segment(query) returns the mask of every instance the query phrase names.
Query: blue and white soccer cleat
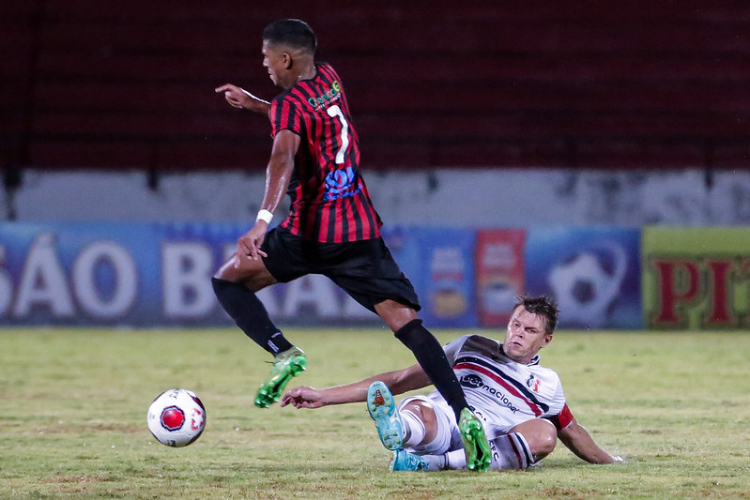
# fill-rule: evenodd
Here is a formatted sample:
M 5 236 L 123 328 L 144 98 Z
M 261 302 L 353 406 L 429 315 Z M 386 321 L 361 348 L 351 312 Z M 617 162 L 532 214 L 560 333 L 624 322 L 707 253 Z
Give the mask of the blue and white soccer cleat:
M 391 461 L 390 468 L 391 471 L 428 471 L 428 466 L 424 458 L 421 456 L 409 453 L 402 449 L 394 451 L 393 457 Z
M 367 395 L 367 406 L 369 414 L 374 421 L 382 443 L 388 450 L 397 450 L 402 447 L 403 439 L 403 426 L 399 415 L 396 408 L 394 397 L 386 385 L 380 381 L 376 381 L 370 385 Z

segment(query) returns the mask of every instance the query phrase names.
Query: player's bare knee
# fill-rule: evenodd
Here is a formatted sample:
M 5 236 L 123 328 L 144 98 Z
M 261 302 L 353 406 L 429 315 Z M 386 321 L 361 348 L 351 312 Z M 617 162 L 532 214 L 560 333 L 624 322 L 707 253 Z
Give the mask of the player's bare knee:
M 553 452 L 556 446 L 557 439 L 549 436 L 537 436 L 532 440 L 534 441 L 529 443 L 534 460 L 535 463 L 543 459 Z
M 375 311 L 394 333 L 410 322 L 418 318 L 417 312 L 411 307 L 389 299 L 375 305 Z
M 536 461 L 540 460 L 550 454 L 554 449 L 557 443 L 557 429 L 548 419 L 537 418 L 522 423 L 513 428 L 510 432 L 520 433 L 526 440 Z
M 429 402 L 417 400 L 406 404 L 401 410 L 401 412 L 410 412 L 423 423 L 425 430 L 425 434 L 422 443 L 428 443 L 435 439 L 437 435 L 437 420 L 433 406 Z
M 232 257 L 215 272 L 214 278 L 234 283 L 242 284 L 250 290 L 256 292 L 264 288 L 277 282 L 260 260 L 254 261 L 248 259 L 239 266 L 235 266 L 236 257 Z
M 550 454 L 556 448 L 557 439 L 553 437 L 550 436 L 543 438 L 539 444 L 539 449 L 538 453 L 546 455 Z
M 435 415 L 434 410 L 431 404 L 425 401 L 419 400 L 409 402 L 403 407 L 402 411 L 410 411 L 420 418 L 423 422 L 427 420 L 435 420 Z
M 227 261 L 215 272 L 213 276 L 214 278 L 232 282 L 239 282 L 239 274 L 238 270 L 235 266 L 235 261 L 236 257 L 232 257 Z
M 557 442 L 557 430 L 552 423 L 545 419 L 539 419 L 538 433 L 537 433 L 534 453 L 536 458 L 537 455 L 542 455 L 537 459 L 540 459 L 552 452 L 556 446 Z

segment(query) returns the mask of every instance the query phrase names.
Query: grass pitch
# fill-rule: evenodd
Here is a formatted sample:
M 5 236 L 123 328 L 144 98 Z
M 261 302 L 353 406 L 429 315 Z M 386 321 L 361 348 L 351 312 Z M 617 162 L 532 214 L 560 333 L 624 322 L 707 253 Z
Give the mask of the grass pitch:
M 0 498 L 326 498 L 574 498 L 750 498 L 750 333 L 558 332 L 549 348 L 542 351 L 542 363 L 560 373 L 572 412 L 604 449 L 627 458 L 626 464 L 594 466 L 577 459 L 561 444 L 540 466 L 528 471 L 409 473 L 388 473 L 389 454 L 380 444 L 364 405 L 342 405 L 313 410 L 274 407 L 263 411 L 251 406 L 255 389 L 268 372 L 270 357 L 237 330 L 139 331 L 101 330 L 11 330 L 0 330 Z M 321 387 L 354 381 L 379 372 L 413 364 L 412 356 L 387 330 L 288 330 L 285 335 L 306 350 L 311 368 L 291 383 Z M 195 390 L 207 407 L 207 427 L 202 437 L 188 448 L 167 448 L 154 440 L 146 426 L 146 410 L 155 395 L 173 386 Z M 443 343 L 465 332 L 436 331 Z M 477 332 L 497 338 L 502 331 Z

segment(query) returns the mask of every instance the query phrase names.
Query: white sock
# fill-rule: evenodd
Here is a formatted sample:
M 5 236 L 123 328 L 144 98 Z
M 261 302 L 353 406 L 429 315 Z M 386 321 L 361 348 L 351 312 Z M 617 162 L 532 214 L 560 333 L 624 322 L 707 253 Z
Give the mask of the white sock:
M 533 456 L 526 440 L 522 434 L 518 433 L 514 433 L 501 436 L 489 442 L 493 457 L 491 465 L 492 470 L 511 469 L 525 469 L 534 463 Z M 444 455 L 446 460 L 443 468 L 452 469 L 459 469 L 466 468 L 466 458 L 464 449 L 450 451 Z M 431 462 L 424 457 L 429 467 Z
M 414 447 L 422 443 L 425 435 L 425 427 L 423 422 L 412 412 L 408 410 L 400 411 L 401 420 L 404 434 L 404 437 L 403 447 Z
M 423 458 L 427 464 L 428 468 L 427 471 L 438 471 L 443 470 L 447 468 L 447 455 L 424 455 Z
M 451 451 L 445 454 L 446 461 L 445 468 L 450 469 L 461 469 L 466 468 L 466 455 L 463 449 Z
M 526 440 L 522 434 L 518 433 L 513 433 L 500 436 L 491 441 L 490 444 L 493 454 L 493 460 L 491 466 L 492 470 L 511 469 L 525 469 L 534 463 L 533 456 Z

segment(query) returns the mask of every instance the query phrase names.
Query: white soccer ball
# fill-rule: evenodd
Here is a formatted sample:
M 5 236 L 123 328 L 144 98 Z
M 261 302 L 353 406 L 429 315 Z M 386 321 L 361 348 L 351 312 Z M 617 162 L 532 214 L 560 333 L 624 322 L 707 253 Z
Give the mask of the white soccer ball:
M 628 268 L 627 254 L 621 246 L 613 242 L 606 242 L 578 253 L 563 260 L 553 267 L 549 275 L 549 284 L 568 325 L 586 327 L 601 328 L 607 325 L 612 307 L 620 294 L 620 288 Z
M 202 402 L 193 392 L 183 389 L 170 389 L 157 396 L 149 407 L 147 417 L 148 428 L 156 439 L 161 443 L 168 446 L 177 447 L 187 446 L 197 440 L 204 430 L 206 421 L 206 411 Z

